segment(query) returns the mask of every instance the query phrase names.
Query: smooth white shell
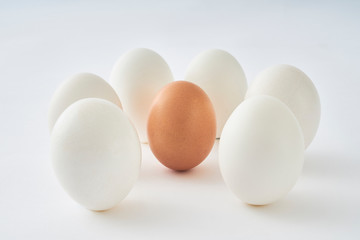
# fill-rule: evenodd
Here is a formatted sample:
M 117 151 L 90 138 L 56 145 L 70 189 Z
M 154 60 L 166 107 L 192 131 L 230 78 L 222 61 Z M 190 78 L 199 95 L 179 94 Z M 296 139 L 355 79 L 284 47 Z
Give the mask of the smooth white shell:
M 72 76 L 63 82 L 58 88 L 55 92 L 51 100 L 49 108 L 48 117 L 48 123 L 50 131 L 51 132 L 54 125 L 58 118 L 65 109 L 73 103 L 80 99 L 87 98 L 100 98 L 105 99 L 112 102 L 122 108 L 120 101 L 116 93 L 112 87 L 104 80 L 100 77 L 94 74 L 88 73 L 79 73 Z
M 233 110 L 243 101 L 247 88 L 247 84 L 245 75 L 241 66 L 235 58 L 227 52 L 219 49 L 211 49 L 213 50 L 208 50 L 201 53 L 194 58 L 188 67 L 185 78 L 186 81 L 190 81 L 200 86 L 209 96 L 213 104 L 216 113 L 217 127 L 217 138 L 220 137 L 223 127 Z
M 301 129 L 294 115 L 287 106 L 277 99 L 269 96 L 259 96 L 246 100 L 235 109 L 225 125 L 220 139 L 219 152 L 219 162 L 222 175 L 227 185 L 237 197 L 247 203 L 255 205 L 263 205 L 271 203 L 281 198 L 293 187 L 301 172 L 303 164 L 304 148 L 304 143 Z
M 139 136 L 142 142 L 147 142 L 147 135 L 146 126 L 148 116 L 152 102 L 159 90 L 165 85 L 173 80 L 173 76 L 168 65 L 160 55 L 150 49 L 139 48 L 130 51 L 121 56 L 113 68 L 110 80 L 111 85 L 113 86 L 119 97 L 123 105 L 123 109 L 127 113 L 137 129 Z
M 53 167 L 57 177 L 66 192 L 77 202 L 89 209 L 94 210 L 104 210 L 112 208 L 128 194 L 137 178 L 139 173 L 141 161 L 141 146 L 135 129 L 123 111 L 114 104 L 106 100 L 93 98 L 88 98 L 77 101 L 66 109 L 61 115 L 55 125 L 51 137 L 51 152 Z
M 271 67 L 264 70 L 257 76 L 252 84 L 247 91 L 246 98 L 258 95 L 269 95 L 279 99 L 288 106 L 295 115 L 302 129 L 304 137 L 305 149 L 309 146 L 316 134 L 319 125 L 321 108 L 319 96 L 315 87 L 309 77 L 300 70 L 295 67 L 288 65 L 277 65 L 272 67 Z

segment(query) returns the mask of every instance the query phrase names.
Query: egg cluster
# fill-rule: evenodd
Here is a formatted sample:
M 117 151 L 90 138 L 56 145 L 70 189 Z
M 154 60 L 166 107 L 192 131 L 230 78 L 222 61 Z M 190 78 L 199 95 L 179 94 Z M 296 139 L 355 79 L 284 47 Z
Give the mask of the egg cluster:
M 219 166 L 225 182 L 235 195 L 248 204 L 261 205 L 272 203 L 285 195 L 294 185 L 301 173 L 304 159 L 304 152 L 315 136 L 320 121 L 320 102 L 318 94 L 311 80 L 301 70 L 289 65 L 277 65 L 264 70 L 256 78 L 248 89 L 245 75 L 242 68 L 236 59 L 225 51 L 216 49 L 206 51 L 198 55 L 190 64 L 185 76 L 185 81 L 175 81 L 169 67 L 162 57 L 153 51 L 141 48 L 132 50 L 123 55 L 115 64 L 110 79 L 110 84 L 98 76 L 88 73 L 76 74 L 65 81 L 56 91 L 51 101 L 48 116 L 51 139 L 51 154 L 54 171 L 59 181 L 67 193 L 76 201 L 88 209 L 100 211 L 112 208 L 128 194 L 138 177 L 141 165 L 141 143 L 148 143 L 154 155 L 165 166 L 176 171 L 184 171 L 195 167 L 207 157 L 213 147 L 215 139 L 220 137 L 219 150 Z

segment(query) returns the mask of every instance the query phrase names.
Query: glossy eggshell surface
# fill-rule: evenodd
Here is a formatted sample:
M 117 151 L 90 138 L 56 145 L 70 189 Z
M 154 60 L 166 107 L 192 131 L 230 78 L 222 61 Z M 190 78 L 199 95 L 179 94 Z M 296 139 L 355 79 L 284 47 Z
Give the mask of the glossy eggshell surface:
M 167 84 L 173 81 L 173 76 L 168 65 L 160 55 L 150 49 L 140 48 L 130 50 L 130 51 L 121 56 L 114 66 L 111 74 L 110 81 L 111 84 L 117 93 L 122 103 L 124 110 L 134 124 L 138 132 L 141 142 L 147 143 L 146 128 L 146 124 L 151 104 L 160 89 Z
M 213 104 L 215 110 L 217 122 L 217 138 L 220 137 L 223 127 L 233 110 L 243 101 L 247 88 L 247 81 L 243 69 L 237 60 L 229 53 L 220 49 L 210 49 L 201 53 L 194 58 L 189 65 L 185 76 L 185 80 L 195 83 L 203 89 L 209 96 Z
M 51 154 L 54 171 L 60 183 L 65 190 L 74 200 L 88 209 L 100 211 L 109 209 L 113 207 L 127 196 L 138 176 L 140 170 L 141 158 L 141 149 L 140 142 L 135 129 L 127 117 L 122 110 L 112 103 L 101 99 L 89 98 L 77 101 L 66 109 L 61 115 L 55 125 L 51 137 Z
M 99 98 L 107 100 L 113 103 L 122 108 L 121 103 L 114 89 L 104 80 L 100 77 L 94 74 L 90 73 L 79 73 L 70 77 L 66 80 L 58 87 L 53 96 L 50 103 L 48 114 L 48 123 L 50 131 L 51 132 L 56 121 L 63 111 L 69 106 L 73 103 L 81 99 L 86 98 Z
M 306 74 L 296 67 L 290 65 L 280 64 L 268 68 L 259 73 L 249 88 L 246 94 L 246 99 L 260 95 L 268 95 L 277 98 L 289 107 L 296 117 L 303 131 L 305 148 L 307 148 L 315 137 L 319 125 L 321 110 L 320 101 L 318 93 L 312 81 Z
M 198 86 L 192 83 L 184 81 L 176 81 L 167 85 L 159 92 L 152 105 L 148 119 L 147 128 L 150 148 L 158 160 L 167 167 L 174 170 L 188 170 L 198 165 L 207 157 L 213 146 L 216 135 L 216 121 L 214 109 L 210 100 L 206 93 Z
M 289 192 L 296 182 L 301 173 L 304 159 L 304 145 L 302 132 L 299 124 L 294 115 L 288 107 L 279 100 L 273 97 L 267 96 L 258 96 L 246 100 L 236 108 L 231 115 L 224 128 L 220 139 L 219 148 L 219 162 L 221 172 L 226 184 L 235 195 L 243 201 L 249 204 L 258 205 L 263 205 L 272 203 L 278 200 Z

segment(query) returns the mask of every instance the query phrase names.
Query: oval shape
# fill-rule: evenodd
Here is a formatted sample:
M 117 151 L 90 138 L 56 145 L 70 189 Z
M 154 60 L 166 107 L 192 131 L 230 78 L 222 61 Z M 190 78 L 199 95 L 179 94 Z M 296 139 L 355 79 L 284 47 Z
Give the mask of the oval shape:
M 294 115 L 288 107 L 276 98 L 264 95 L 248 99 L 238 106 L 231 115 L 224 128 L 220 139 L 219 150 L 219 162 L 222 175 L 227 185 L 237 197 L 249 204 L 258 205 L 263 205 L 271 203 L 279 199 L 288 193 L 295 184 L 302 170 L 304 154 L 304 143 L 301 128 Z
M 212 149 L 216 135 L 216 122 L 215 113 L 211 102 L 209 98 L 203 90 L 195 84 L 184 81 L 176 81 L 167 85 L 159 92 L 152 105 L 149 116 L 147 126 L 148 135 L 150 148 L 156 157 L 162 164 L 171 169 L 181 171 L 190 169 L 198 165 L 205 159 Z
M 203 89 L 209 96 L 213 104 L 216 113 L 217 127 L 217 138 L 220 137 L 223 127 L 233 110 L 243 101 L 247 88 L 247 84 L 245 75 L 241 66 L 233 56 L 227 52 L 219 49 L 212 49 L 203 52 L 194 58 L 188 67 L 186 74 L 185 80 L 195 83 Z
M 126 53 L 118 60 L 113 68 L 111 75 L 110 82 L 117 93 L 123 105 L 124 111 L 127 113 L 137 129 L 141 142 L 147 142 L 146 129 L 146 124 L 151 104 L 159 90 L 169 82 L 173 81 L 173 77 L 168 65 L 160 55 L 149 49 L 139 48 L 130 51 Z
M 250 87 L 246 95 L 246 98 L 259 95 L 269 95 L 277 98 L 287 105 L 296 117 L 302 129 L 304 138 L 305 148 L 307 148 L 315 137 L 320 121 L 320 115 L 321 109 L 319 96 L 314 85 L 308 76 L 300 70 L 293 66 L 281 64 L 266 69 L 259 73 Z
M 125 114 L 114 104 L 105 100 L 93 98 L 88 98 L 77 101 L 66 109 L 59 118 L 54 127 L 51 139 L 51 152 L 53 167 L 56 175 L 63 188 L 75 201 L 87 208 L 93 210 L 106 210 L 112 208 L 128 194 L 137 178 L 139 173 L 141 161 L 141 146 L 135 129 Z
M 94 74 L 90 73 L 79 73 L 72 76 L 63 82 L 58 88 L 55 92 L 51 100 L 48 113 L 48 121 L 50 132 L 52 131 L 54 125 L 58 118 L 65 109 L 73 103 L 80 99 L 87 98 L 99 98 L 107 100 L 117 105 L 122 108 L 121 103 L 116 93 L 112 87 L 104 80 L 100 77 Z

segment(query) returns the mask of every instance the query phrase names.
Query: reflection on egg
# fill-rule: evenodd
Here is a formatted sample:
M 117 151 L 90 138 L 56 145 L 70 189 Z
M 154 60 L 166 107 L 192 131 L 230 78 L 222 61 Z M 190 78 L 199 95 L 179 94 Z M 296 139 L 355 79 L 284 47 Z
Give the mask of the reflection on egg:
M 227 52 L 219 49 L 211 49 L 201 53 L 193 59 L 188 68 L 185 78 L 186 81 L 190 81 L 201 87 L 209 96 L 213 104 L 216 113 L 217 125 L 217 137 L 220 137 L 224 125 L 233 110 L 243 101 L 247 88 L 247 84 L 245 75 L 241 66 L 233 56 Z
M 168 65 L 160 55 L 150 49 L 138 48 L 125 53 L 116 63 L 111 74 L 110 82 L 117 93 L 122 103 L 124 111 L 126 112 L 134 124 L 138 132 L 140 138 L 142 142 L 147 142 L 146 129 L 146 123 L 151 104 L 158 91 L 169 82 L 173 81 L 173 77 Z
M 279 100 L 273 97 L 263 95 L 247 99 L 234 110 L 224 127 L 220 140 L 219 147 L 219 162 L 222 175 L 227 185 L 237 197 L 247 203 L 255 205 L 263 205 L 271 203 L 279 199 L 288 193 L 295 184 L 302 170 L 304 154 L 304 142 L 302 132 L 299 124 L 296 118 L 289 108 Z
M 135 129 L 123 111 L 114 104 L 106 100 L 93 98 L 86 98 L 78 101 L 68 107 L 60 116 L 53 129 L 51 137 L 51 152 L 53 167 L 56 175 L 63 188 L 75 201 L 87 208 L 93 210 L 106 210 L 112 208 L 128 194 L 137 178 L 139 173 L 141 160 L 141 149 L 140 142 Z
M 318 93 L 314 85 L 308 76 L 300 70 L 292 66 L 283 64 L 267 68 L 257 75 L 254 81 L 246 94 L 246 98 L 259 95 L 269 95 L 277 98 L 287 105 L 295 115 L 302 129 L 304 137 L 305 148 L 309 146 L 316 134 L 320 120 L 320 102 Z
M 54 125 L 58 118 L 65 109 L 70 105 L 78 100 L 85 98 L 99 98 L 107 100 L 117 105 L 122 108 L 120 101 L 116 93 L 112 87 L 104 80 L 100 77 L 94 74 L 88 73 L 79 73 L 74 75 L 69 78 L 58 88 L 54 94 L 50 103 L 48 115 L 48 120 L 50 132 L 51 132 Z
M 185 81 L 175 81 L 165 86 L 158 94 L 153 102 L 150 112 L 147 125 L 147 129 L 150 148 L 158 160 L 167 167 L 174 170 L 188 170 L 198 165 L 205 159 L 212 149 L 216 135 L 216 119 L 214 109 L 210 100 L 206 93 L 198 86 L 192 83 Z

